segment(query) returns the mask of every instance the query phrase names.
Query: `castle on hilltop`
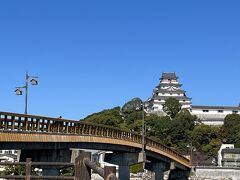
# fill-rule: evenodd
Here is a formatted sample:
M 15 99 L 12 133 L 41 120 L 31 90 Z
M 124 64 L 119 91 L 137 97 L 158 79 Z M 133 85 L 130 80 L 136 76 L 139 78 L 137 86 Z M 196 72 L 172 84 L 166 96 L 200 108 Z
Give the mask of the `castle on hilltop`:
M 152 113 L 156 113 L 161 115 L 164 114 L 163 109 L 163 103 L 164 105 L 166 99 L 172 97 L 172 98 L 176 98 L 182 106 L 182 108 L 188 109 L 191 113 L 192 115 L 196 115 L 201 121 L 203 124 L 210 125 L 223 125 L 224 121 L 224 118 L 229 114 L 240 114 L 240 107 L 238 106 L 212 106 L 196 105 L 192 105 L 192 103 L 191 98 L 190 98 L 186 95 L 186 91 L 185 91 L 181 88 L 182 84 L 179 83 L 178 78 L 175 73 L 162 73 L 162 76 L 161 76 L 159 85 L 153 90 L 152 96 L 149 100 L 150 105 L 149 112 Z

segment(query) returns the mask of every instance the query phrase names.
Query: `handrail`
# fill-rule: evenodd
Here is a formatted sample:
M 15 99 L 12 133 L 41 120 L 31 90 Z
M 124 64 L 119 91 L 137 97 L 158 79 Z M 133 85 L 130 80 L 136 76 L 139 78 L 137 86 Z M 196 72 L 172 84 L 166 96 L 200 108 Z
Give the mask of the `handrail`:
M 138 133 L 120 129 L 119 128 L 111 127 L 104 125 L 99 125 L 86 122 L 77 121 L 64 119 L 56 118 L 41 116 L 29 115 L 16 113 L 4 112 L 0 112 L 0 130 L 5 131 L 12 131 L 16 132 L 21 131 L 47 133 L 75 134 L 81 135 L 85 135 L 98 136 L 110 138 L 115 138 L 142 144 L 142 137 Z M 181 155 L 177 152 L 162 144 L 150 138 L 146 138 L 146 145 L 160 150 L 165 153 L 170 155 L 174 158 L 179 160 L 185 164 L 189 164 L 189 159 Z
M 0 162 L 0 165 L 21 165 L 25 166 L 25 175 L 0 175 L 0 178 L 9 179 L 26 179 L 24 180 L 36 179 L 81 179 L 80 176 L 83 179 L 90 180 L 91 178 L 91 171 L 88 170 L 89 167 L 91 169 L 98 174 L 106 180 L 119 180 L 116 176 L 116 167 L 114 166 L 105 166 L 104 169 L 100 167 L 95 163 L 90 160 L 91 156 L 91 152 L 86 152 L 82 151 L 77 157 L 76 156 L 75 163 L 61 162 L 32 162 L 31 158 L 27 158 L 25 162 Z M 31 175 L 32 166 L 61 166 L 65 167 L 74 166 L 74 177 L 72 176 L 41 176 Z
M 92 170 L 98 174 L 103 178 L 104 178 L 105 174 L 105 170 L 97 165 L 97 164 L 91 161 L 89 160 L 91 159 L 85 159 L 84 162 L 86 165 L 87 166 L 92 169 Z M 113 174 L 109 174 L 109 179 L 114 180 L 118 180 L 118 178 L 114 175 L 116 174 L 111 173 Z

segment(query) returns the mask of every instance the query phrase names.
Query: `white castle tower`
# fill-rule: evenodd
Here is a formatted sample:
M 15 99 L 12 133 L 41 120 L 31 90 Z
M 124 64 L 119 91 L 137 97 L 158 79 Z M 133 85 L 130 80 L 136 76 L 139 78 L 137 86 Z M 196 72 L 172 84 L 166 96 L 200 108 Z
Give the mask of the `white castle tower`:
M 192 105 L 191 98 L 190 98 L 186 96 L 186 91 L 182 90 L 181 87 L 183 85 L 178 82 L 178 78 L 175 73 L 162 73 L 162 76 L 161 76 L 159 85 L 153 90 L 153 92 L 152 96 L 149 101 L 151 109 L 150 107 L 149 111 L 155 113 L 153 112 L 159 113 L 161 112 L 163 108 L 163 104 L 164 104 L 166 99 L 171 97 L 177 99 L 182 106 L 182 108 L 191 109 L 191 103 Z
M 185 108 L 189 110 L 192 115 L 196 115 L 200 120 L 203 124 L 220 126 L 224 124 L 224 118 L 229 114 L 240 114 L 240 106 L 210 106 L 196 105 L 192 105 L 191 98 L 187 97 L 186 95 L 186 91 L 182 90 L 181 87 L 182 85 L 179 83 L 178 78 L 175 73 L 162 73 L 159 84 L 153 91 L 152 97 L 148 100 L 149 104 L 148 112 L 151 113 L 155 113 L 160 115 L 164 115 L 163 108 L 163 103 L 164 105 L 166 99 L 171 97 L 177 99 L 182 106 L 182 108 Z

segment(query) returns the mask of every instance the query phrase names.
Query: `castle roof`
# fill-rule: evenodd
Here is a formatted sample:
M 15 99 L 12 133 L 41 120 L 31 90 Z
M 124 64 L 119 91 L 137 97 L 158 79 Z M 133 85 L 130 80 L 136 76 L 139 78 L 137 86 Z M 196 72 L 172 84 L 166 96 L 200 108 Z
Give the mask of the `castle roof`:
M 176 72 L 172 73 L 162 73 L 161 79 L 166 79 L 177 80 L 178 78 L 175 73 Z
M 187 92 L 181 89 L 171 90 L 170 89 L 170 88 L 166 89 L 156 89 L 155 92 L 162 93 L 184 93 Z
M 171 83 L 161 83 L 157 86 L 155 87 L 158 88 L 169 86 L 180 87 L 183 85 L 179 83 L 173 83 L 169 82 Z
M 170 96 L 173 98 L 177 99 L 178 100 L 190 100 L 192 99 L 186 96 Z M 171 98 L 167 96 L 165 96 L 153 95 L 153 97 L 151 98 L 156 99 L 160 99 L 165 100 L 169 98 Z

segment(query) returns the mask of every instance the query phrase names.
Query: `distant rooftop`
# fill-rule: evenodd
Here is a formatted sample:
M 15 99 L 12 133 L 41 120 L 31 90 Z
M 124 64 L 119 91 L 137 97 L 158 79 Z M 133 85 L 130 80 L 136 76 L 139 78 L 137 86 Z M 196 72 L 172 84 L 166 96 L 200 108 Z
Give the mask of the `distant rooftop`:
M 223 150 L 222 148 L 222 153 L 228 153 L 239 154 L 240 152 L 240 148 L 224 148 Z
M 178 78 L 175 73 L 176 72 L 172 73 L 162 73 L 161 80 L 164 79 L 169 79 L 174 80 L 178 79 Z
M 240 110 L 240 107 L 236 106 L 202 106 L 194 105 L 193 104 L 192 109 L 208 109 L 221 110 L 225 110 L 223 109 L 230 110 Z

